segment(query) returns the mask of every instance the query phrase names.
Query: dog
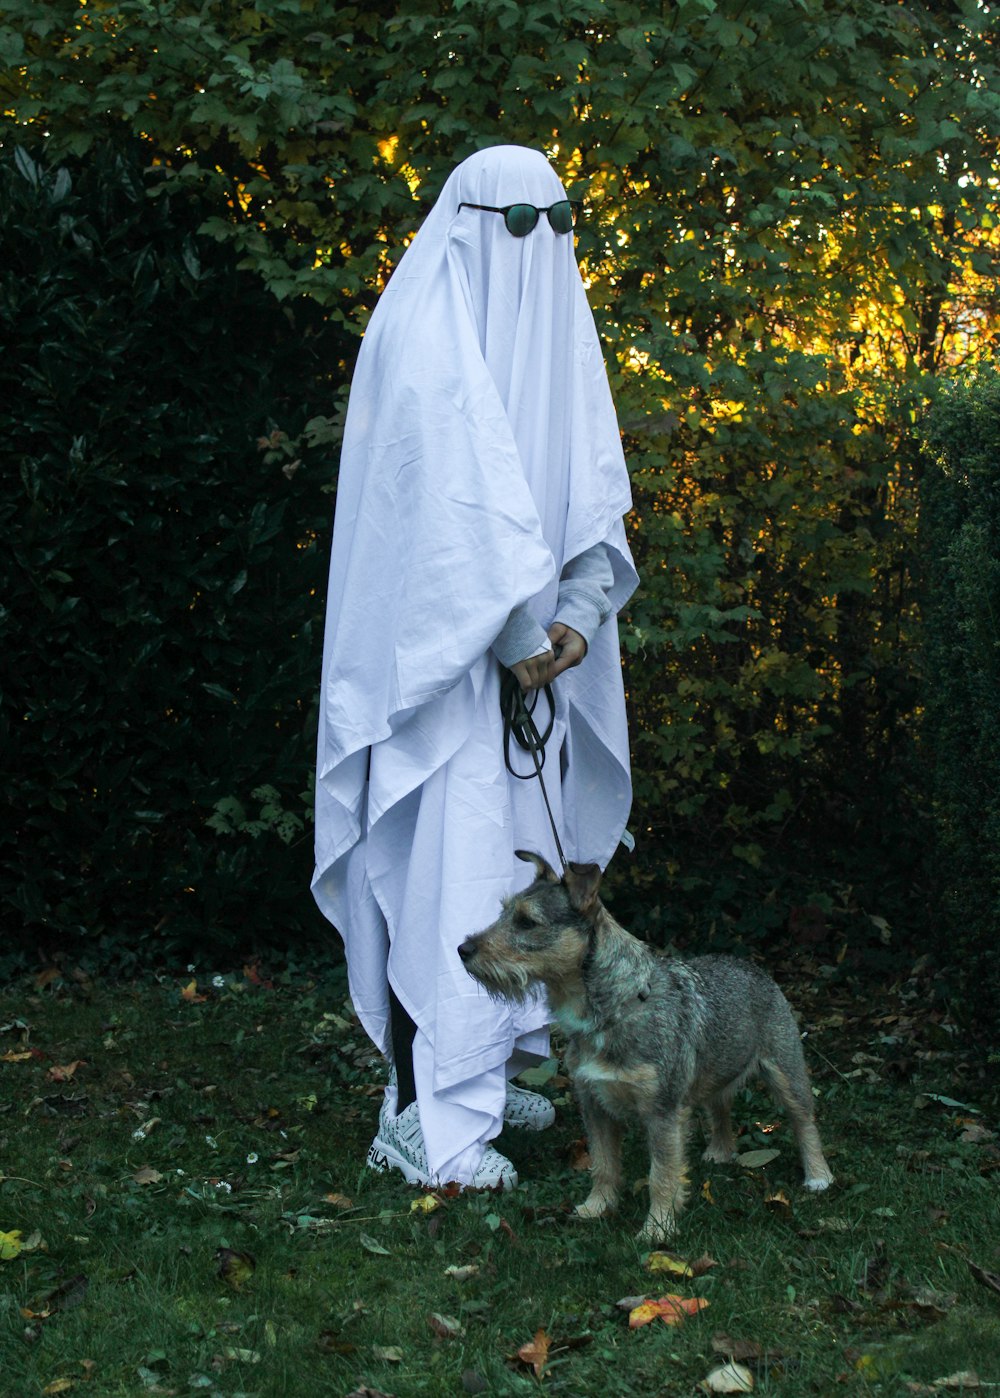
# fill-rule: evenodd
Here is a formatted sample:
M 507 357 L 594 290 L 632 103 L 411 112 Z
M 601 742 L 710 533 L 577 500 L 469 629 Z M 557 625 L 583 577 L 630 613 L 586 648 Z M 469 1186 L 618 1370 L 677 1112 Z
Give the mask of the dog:
M 650 1153 L 649 1212 L 638 1238 L 650 1244 L 670 1237 L 686 1194 L 684 1150 L 688 1120 L 695 1107 L 707 1118 L 709 1141 L 703 1159 L 727 1162 L 736 1151 L 729 1106 L 736 1091 L 752 1074 L 759 1073 L 791 1119 L 809 1191 L 826 1190 L 833 1180 L 814 1120 L 813 1098 L 796 1023 L 789 1004 L 775 982 L 756 965 L 722 954 L 679 960 L 654 951 L 617 924 L 599 899 L 600 866 L 570 864 L 562 878 L 537 854 L 517 850 L 518 857 L 534 864 L 537 878 L 526 890 L 505 900 L 500 918 L 490 927 L 466 939 L 457 950 L 466 969 L 494 999 L 521 1003 L 541 985 L 546 989 L 553 1017 L 568 1035 L 566 1059 L 584 1120 L 592 1159 L 592 1192 L 575 1212 L 585 1220 L 604 1216 L 615 1208 L 621 1187 L 621 1140 L 624 1120 L 636 1114 L 645 1125 Z

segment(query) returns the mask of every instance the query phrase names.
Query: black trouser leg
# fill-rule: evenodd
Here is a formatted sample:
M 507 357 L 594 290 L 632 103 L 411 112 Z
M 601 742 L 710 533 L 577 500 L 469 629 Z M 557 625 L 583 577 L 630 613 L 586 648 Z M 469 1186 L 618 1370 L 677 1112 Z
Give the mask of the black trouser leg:
M 412 1051 L 416 1026 L 390 986 L 389 991 L 391 1041 L 397 1080 L 397 1113 L 402 1111 L 416 1099 Z

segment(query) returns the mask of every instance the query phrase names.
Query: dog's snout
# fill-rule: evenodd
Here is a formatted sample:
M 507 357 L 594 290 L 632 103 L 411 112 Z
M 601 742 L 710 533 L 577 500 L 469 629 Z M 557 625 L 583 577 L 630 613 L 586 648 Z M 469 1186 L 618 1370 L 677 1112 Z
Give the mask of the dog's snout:
M 474 953 L 475 948 L 470 938 L 458 946 L 458 954 L 463 963 L 467 961 Z

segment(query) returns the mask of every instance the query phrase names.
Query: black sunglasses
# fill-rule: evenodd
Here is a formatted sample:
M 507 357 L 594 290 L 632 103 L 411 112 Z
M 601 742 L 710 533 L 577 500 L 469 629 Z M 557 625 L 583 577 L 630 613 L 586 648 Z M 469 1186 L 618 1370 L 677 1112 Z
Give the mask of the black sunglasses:
M 543 213 L 547 214 L 550 225 L 557 234 L 566 234 L 572 232 L 578 212 L 582 206 L 582 201 L 565 199 L 543 209 L 527 203 L 517 203 L 502 207 L 460 202 L 459 210 L 465 207 L 502 214 L 508 231 L 515 237 L 525 237 L 536 227 L 539 217 Z

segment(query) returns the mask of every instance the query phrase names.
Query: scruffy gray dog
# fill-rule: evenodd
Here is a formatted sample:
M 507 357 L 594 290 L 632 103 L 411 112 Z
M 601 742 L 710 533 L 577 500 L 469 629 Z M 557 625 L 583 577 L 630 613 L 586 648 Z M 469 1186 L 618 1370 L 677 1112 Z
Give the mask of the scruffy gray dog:
M 585 1123 L 592 1160 L 592 1190 L 575 1212 L 586 1219 L 602 1216 L 615 1208 L 621 1183 L 622 1119 L 636 1113 L 646 1127 L 651 1160 L 649 1213 L 638 1237 L 652 1243 L 670 1235 L 685 1197 L 684 1141 L 691 1108 L 701 1109 L 711 1130 L 704 1159 L 720 1163 L 731 1158 L 735 1148 L 730 1112 L 733 1094 L 752 1074 L 759 1073 L 790 1116 L 801 1155 L 807 1190 L 825 1190 L 833 1180 L 813 1118 L 813 1101 L 799 1035 L 789 1004 L 774 981 L 754 964 L 720 954 L 680 960 L 657 953 L 616 924 L 597 896 L 602 876 L 598 865 L 570 865 L 562 879 L 539 855 L 518 851 L 519 857 L 535 864 L 537 878 L 527 890 L 506 900 L 498 922 L 464 941 L 457 950 L 466 968 L 492 997 L 521 1002 L 541 983 L 546 988 L 553 1017 L 568 1035 L 567 1061 Z

